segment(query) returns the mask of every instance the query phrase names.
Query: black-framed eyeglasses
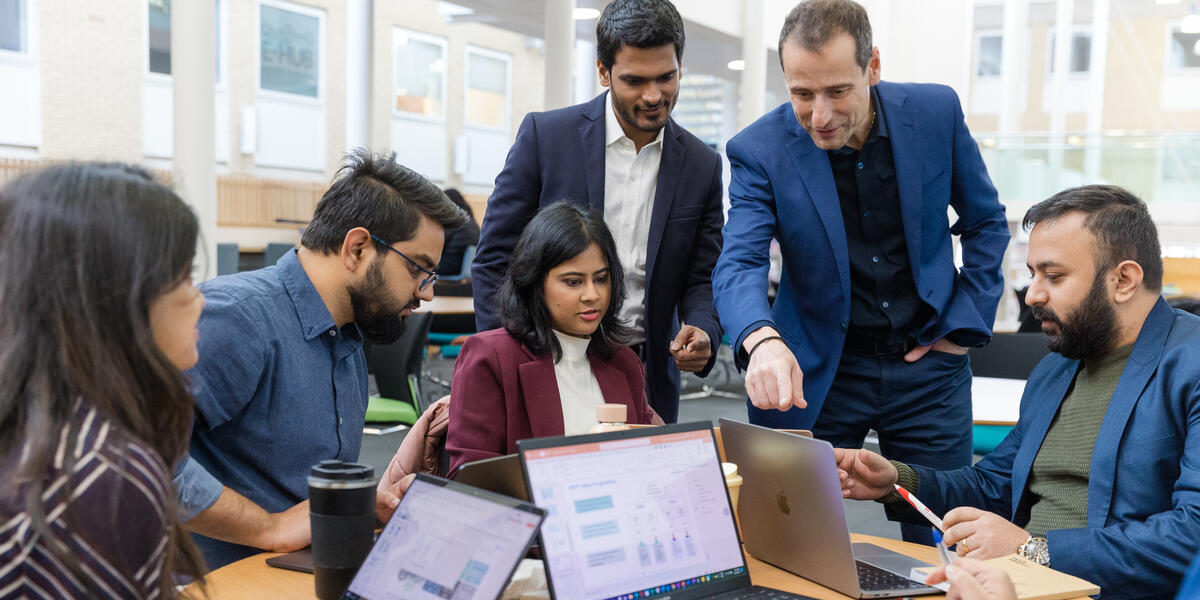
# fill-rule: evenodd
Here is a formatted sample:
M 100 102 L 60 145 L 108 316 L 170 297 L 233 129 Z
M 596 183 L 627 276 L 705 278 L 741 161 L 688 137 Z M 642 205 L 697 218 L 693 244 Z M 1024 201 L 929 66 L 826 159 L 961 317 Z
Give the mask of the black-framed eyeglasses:
M 409 257 L 392 247 L 382 239 L 372 234 L 370 237 L 377 242 L 401 257 L 418 270 L 426 275 L 419 285 L 418 291 L 422 291 L 439 280 L 439 274 L 424 267 Z

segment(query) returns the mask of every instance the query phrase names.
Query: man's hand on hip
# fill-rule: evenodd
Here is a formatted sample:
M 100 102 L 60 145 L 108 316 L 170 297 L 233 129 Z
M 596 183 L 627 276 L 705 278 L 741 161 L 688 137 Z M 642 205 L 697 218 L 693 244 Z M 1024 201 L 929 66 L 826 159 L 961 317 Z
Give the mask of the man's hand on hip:
M 711 342 L 707 333 L 703 330 L 694 326 L 684 324 L 677 335 L 669 346 L 669 350 L 674 358 L 679 369 L 690 372 L 699 372 L 707 365 L 713 351 Z
M 764 410 L 773 409 L 785 411 L 794 406 L 804 408 L 807 404 L 803 395 L 803 374 L 794 355 L 781 339 L 767 339 L 773 336 L 778 337 L 777 331 L 769 327 L 762 327 L 750 334 L 743 343 L 743 347 L 750 355 L 745 380 L 746 391 L 753 405 Z
M 941 338 L 929 345 L 918 346 L 909 351 L 904 357 L 905 361 L 911 363 L 918 361 L 923 357 L 931 350 L 958 355 L 963 355 L 967 353 L 967 349 L 943 338 Z
M 854 449 L 834 448 L 835 459 L 838 466 L 838 473 L 844 497 L 859 500 L 873 500 L 881 498 L 892 492 L 898 479 L 898 472 L 893 464 L 878 454 L 864 449 Z

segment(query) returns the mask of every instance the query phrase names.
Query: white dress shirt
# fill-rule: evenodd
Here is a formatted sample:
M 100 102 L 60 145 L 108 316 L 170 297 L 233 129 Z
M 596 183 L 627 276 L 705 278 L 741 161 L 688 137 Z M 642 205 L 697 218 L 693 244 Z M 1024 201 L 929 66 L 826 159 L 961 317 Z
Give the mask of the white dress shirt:
M 604 201 L 604 219 L 613 234 L 623 268 L 627 297 L 619 317 L 634 329 L 631 344 L 645 342 L 645 294 L 648 235 L 662 153 L 663 129 L 654 140 L 637 151 L 634 142 L 624 134 L 615 112 L 610 91 L 606 97 L 606 135 Z
M 554 370 L 562 408 L 565 435 L 575 435 L 587 433 L 597 423 L 596 406 L 605 402 L 586 354 L 591 339 L 575 337 L 553 330 L 562 350 L 562 357 L 555 363 Z

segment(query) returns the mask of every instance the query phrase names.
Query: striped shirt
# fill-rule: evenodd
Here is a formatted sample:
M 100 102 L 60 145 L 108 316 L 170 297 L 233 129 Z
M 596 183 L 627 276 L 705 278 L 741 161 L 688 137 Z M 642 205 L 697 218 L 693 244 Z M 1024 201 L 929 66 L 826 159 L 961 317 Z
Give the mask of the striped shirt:
M 123 599 L 158 598 L 168 547 L 166 517 L 171 493 L 169 473 L 159 455 L 91 408 L 81 403 L 76 414 L 77 433 L 63 429 L 50 470 L 43 479 L 43 508 L 55 546 L 66 547 L 72 566 L 68 566 L 49 550 L 51 542 L 35 533 L 24 503 L 27 486 L 16 484 L 17 457 L 7 457 L 0 467 L 0 481 L 11 483 L 0 491 L 0 598 L 98 598 Z M 73 457 L 74 463 L 67 471 L 68 457 Z

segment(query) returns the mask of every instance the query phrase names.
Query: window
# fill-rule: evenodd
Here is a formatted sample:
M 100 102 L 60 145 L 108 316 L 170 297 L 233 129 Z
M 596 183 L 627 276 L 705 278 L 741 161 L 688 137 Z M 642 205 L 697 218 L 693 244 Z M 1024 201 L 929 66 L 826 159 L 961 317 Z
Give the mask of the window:
M 1170 46 L 1168 61 L 1168 67 L 1172 69 L 1191 69 L 1200 68 L 1200 33 L 1184 33 L 1177 27 L 1171 31 Z
M 320 98 L 321 46 L 321 18 L 317 14 L 283 8 L 274 4 L 262 3 L 260 7 L 260 29 L 259 86 L 263 90 L 316 98 Z
M 477 48 L 467 47 L 467 74 L 465 112 L 467 125 L 481 126 L 502 129 L 509 128 L 509 103 L 510 69 L 511 58 L 506 54 Z
M 171 6 L 172 0 L 148 0 L 147 25 L 148 29 L 147 38 L 147 66 L 149 72 L 167 75 L 171 75 Z M 215 62 L 216 66 L 216 81 L 220 81 L 222 69 L 221 60 L 221 5 L 223 0 L 214 2 L 215 12 L 216 47 L 217 58 Z
M 27 8 L 25 0 L 0 0 L 0 50 L 22 53 L 28 53 Z
M 1001 75 L 1002 53 L 1002 37 L 998 35 L 982 35 L 978 38 L 977 49 L 977 58 L 976 75 L 980 77 L 997 77 Z
M 1073 33 L 1068 62 L 1068 73 L 1087 73 L 1090 69 L 1091 37 L 1090 33 Z M 1056 41 L 1055 32 L 1051 31 L 1049 39 L 1047 54 L 1049 58 L 1048 73 L 1054 73 Z
M 171 74 L 171 31 L 170 0 L 150 0 L 148 6 L 148 49 L 149 71 L 154 73 Z
M 445 117 L 446 42 L 441 39 L 396 29 L 393 32 L 393 68 L 394 108 L 396 112 L 439 119 Z

